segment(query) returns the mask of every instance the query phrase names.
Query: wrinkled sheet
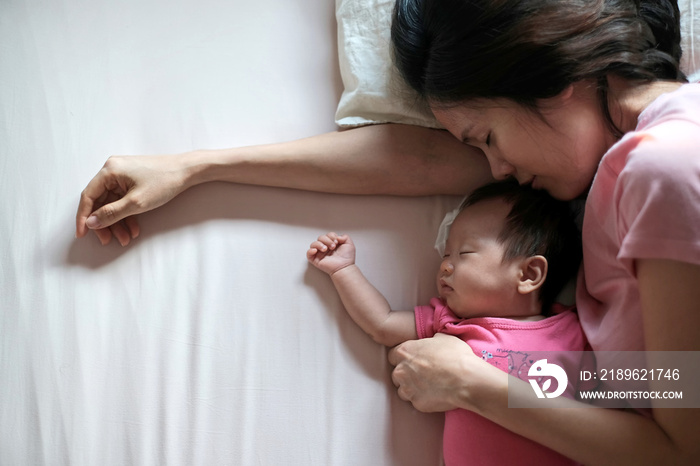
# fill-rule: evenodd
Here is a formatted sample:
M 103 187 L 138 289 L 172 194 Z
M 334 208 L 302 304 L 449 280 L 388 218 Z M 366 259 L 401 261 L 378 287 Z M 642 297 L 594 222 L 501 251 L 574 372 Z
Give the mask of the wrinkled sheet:
M 432 297 L 438 257 L 432 247 L 438 224 L 458 198 L 353 197 L 219 183 L 192 188 L 167 205 L 140 217 L 142 236 L 129 247 L 100 246 L 95 238 L 74 239 L 74 217 L 80 192 L 109 155 L 174 153 L 201 148 L 220 148 L 289 140 L 334 130 L 334 113 L 342 90 L 338 70 L 333 2 L 318 0 L 166 0 L 4 0 L 0 4 L 0 196 L 0 465 L 440 465 L 442 416 L 421 414 L 399 399 L 391 383 L 385 349 L 371 341 L 346 315 L 327 276 L 307 265 L 304 252 L 313 238 L 330 229 L 352 234 L 358 247 L 358 262 L 395 308 L 409 308 Z

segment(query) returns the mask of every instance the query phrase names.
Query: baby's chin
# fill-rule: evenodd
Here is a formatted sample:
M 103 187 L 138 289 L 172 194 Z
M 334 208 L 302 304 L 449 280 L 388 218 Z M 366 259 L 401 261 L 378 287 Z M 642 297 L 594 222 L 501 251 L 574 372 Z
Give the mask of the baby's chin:
M 494 309 L 490 312 L 487 310 L 480 310 L 469 308 L 460 307 L 457 303 L 454 307 L 450 303 L 454 300 L 447 299 L 440 297 L 444 304 L 458 317 L 464 319 L 478 318 L 485 317 L 498 317 L 499 311 Z
M 443 302 L 450 310 L 454 314 L 458 317 L 465 319 L 473 318 L 478 317 L 484 317 L 485 314 L 474 313 L 474 311 L 470 309 L 465 309 L 458 306 L 451 306 L 451 300 L 440 297 Z

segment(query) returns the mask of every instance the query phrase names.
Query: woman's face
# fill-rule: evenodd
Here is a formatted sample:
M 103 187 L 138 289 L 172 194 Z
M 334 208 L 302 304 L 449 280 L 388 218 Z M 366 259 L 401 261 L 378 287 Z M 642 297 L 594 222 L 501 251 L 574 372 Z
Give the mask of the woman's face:
M 561 95 L 543 102 L 541 106 L 542 117 L 511 101 L 503 100 L 481 100 L 474 105 L 463 105 L 446 108 L 433 107 L 433 113 L 440 123 L 458 139 L 483 151 L 490 165 L 493 176 L 497 179 L 516 178 L 520 184 L 530 184 L 537 189 L 545 189 L 554 197 L 564 200 L 573 199 L 587 192 L 602 157 L 614 141 L 603 120 L 595 91 L 577 88 L 575 84 Z

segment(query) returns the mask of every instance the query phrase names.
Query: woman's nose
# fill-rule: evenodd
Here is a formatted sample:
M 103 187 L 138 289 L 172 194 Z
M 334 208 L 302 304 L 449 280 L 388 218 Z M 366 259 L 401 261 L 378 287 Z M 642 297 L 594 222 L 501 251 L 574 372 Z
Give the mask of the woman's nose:
M 501 158 L 491 155 L 487 155 L 487 159 L 489 163 L 493 177 L 498 180 L 504 180 L 514 175 L 515 171 L 515 167 Z

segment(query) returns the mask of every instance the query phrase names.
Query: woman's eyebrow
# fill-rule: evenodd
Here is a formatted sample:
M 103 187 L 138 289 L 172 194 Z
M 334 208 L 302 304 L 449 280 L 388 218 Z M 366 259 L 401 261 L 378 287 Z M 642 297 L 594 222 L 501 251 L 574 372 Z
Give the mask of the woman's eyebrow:
M 474 134 L 479 129 L 477 124 L 473 122 L 465 122 L 460 135 L 462 141 L 472 141 L 477 142 L 477 139 Z
M 473 123 L 470 123 L 465 126 L 462 130 L 461 134 L 460 134 L 462 142 L 463 141 L 469 140 L 471 139 L 470 134 L 473 130 L 475 126 Z

